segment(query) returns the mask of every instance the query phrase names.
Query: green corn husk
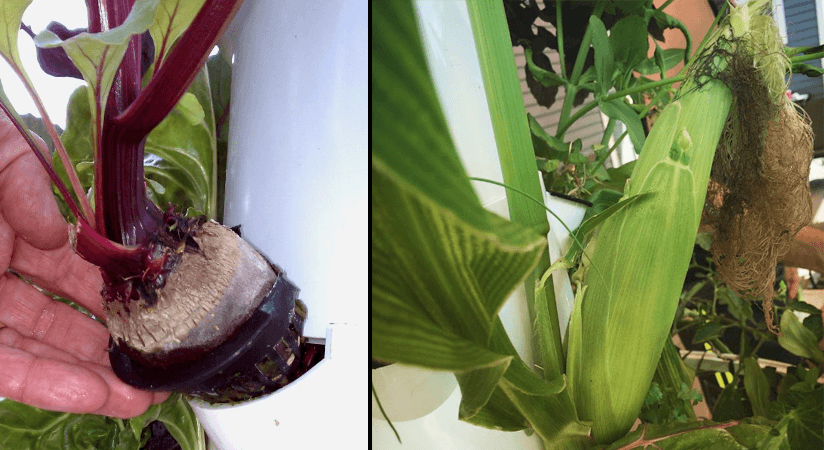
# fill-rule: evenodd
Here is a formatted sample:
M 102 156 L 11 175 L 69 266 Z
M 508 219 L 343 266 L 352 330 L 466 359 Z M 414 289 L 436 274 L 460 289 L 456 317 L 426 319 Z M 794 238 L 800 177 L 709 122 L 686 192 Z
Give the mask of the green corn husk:
M 571 319 L 567 367 L 572 389 L 580 419 L 593 422 L 592 435 L 599 444 L 611 442 L 626 434 L 638 416 L 670 330 L 689 263 L 705 199 L 713 158 L 733 101 L 731 91 L 721 81 L 700 79 L 700 88 L 695 80 L 687 80 L 681 91 L 681 97 L 665 108 L 646 141 L 625 192 L 625 197 L 649 194 L 606 220 L 597 236 L 590 264 L 598 269 L 587 273 L 587 282 Z M 765 23 L 762 19 L 754 20 L 756 8 L 735 8 L 734 14 L 754 14 L 733 24 L 746 27 L 751 23 Z
M 568 363 L 573 393 L 581 420 L 593 420 L 593 435 L 599 443 L 610 442 L 624 435 L 637 417 L 647 392 L 675 313 L 698 227 L 715 148 L 721 135 L 732 101 L 731 94 L 723 84 L 712 82 L 667 106 L 646 141 L 627 191 L 628 196 L 651 193 L 650 197 L 627 207 L 621 212 L 606 220 L 598 235 L 591 263 L 599 272 L 590 272 L 580 312 L 580 346 L 575 355 L 570 348 L 569 358 L 580 358 Z

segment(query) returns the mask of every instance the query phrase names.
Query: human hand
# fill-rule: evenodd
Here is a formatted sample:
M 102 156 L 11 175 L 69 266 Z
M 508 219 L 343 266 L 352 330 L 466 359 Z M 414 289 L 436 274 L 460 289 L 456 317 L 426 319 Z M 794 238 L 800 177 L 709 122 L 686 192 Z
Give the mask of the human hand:
M 44 290 L 74 301 L 98 317 L 103 317 L 101 292 L 103 284 L 99 270 L 75 254 L 68 241 L 68 229 L 54 199 L 48 177 L 29 147 L 8 118 L 0 111 L 0 271 L 0 365 L 0 396 L 41 408 L 76 413 L 92 413 L 124 418 L 140 415 L 152 404 L 165 400 L 168 394 L 141 391 L 120 381 L 111 369 L 107 351 L 109 334 L 104 326 L 61 302 L 54 300 L 10 271 L 14 271 Z

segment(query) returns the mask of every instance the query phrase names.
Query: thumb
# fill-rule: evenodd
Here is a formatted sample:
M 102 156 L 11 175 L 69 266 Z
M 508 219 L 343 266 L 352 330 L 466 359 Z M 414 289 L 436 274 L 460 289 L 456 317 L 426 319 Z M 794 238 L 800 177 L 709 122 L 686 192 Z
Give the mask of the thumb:
M 67 241 L 68 235 L 65 221 L 62 216 L 56 203 L 47 174 L 33 153 L 30 149 L 21 153 L 0 172 L 0 210 L 5 220 L 15 233 L 34 246 L 41 249 L 51 249 L 59 247 Z

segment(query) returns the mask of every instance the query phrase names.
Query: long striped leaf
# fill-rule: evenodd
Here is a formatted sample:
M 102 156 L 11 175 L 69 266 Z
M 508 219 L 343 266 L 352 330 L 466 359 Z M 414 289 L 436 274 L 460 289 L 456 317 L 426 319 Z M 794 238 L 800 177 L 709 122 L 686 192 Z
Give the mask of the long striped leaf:
M 467 355 L 456 353 L 474 346 L 484 350 L 492 330 L 497 313 L 505 300 L 536 263 L 547 242 L 529 229 L 509 222 L 485 210 L 476 196 L 457 155 L 428 73 L 412 7 L 407 2 L 387 2 L 372 11 L 372 166 L 371 170 L 373 358 L 389 361 L 399 361 L 448 370 L 470 370 L 478 367 L 505 366 L 508 356 L 492 355 L 467 361 Z M 422 344 L 428 352 L 421 351 Z
M 578 420 L 574 403 L 566 376 L 558 377 L 548 383 L 526 366 L 520 358 L 516 358 L 517 352 L 505 332 L 502 325 L 498 319 L 490 341 L 490 348 L 497 353 L 513 355 L 513 359 L 500 381 L 490 400 L 483 409 L 473 412 L 477 415 L 470 417 L 464 416 L 469 410 L 465 400 L 461 405 L 462 419 L 483 426 L 487 416 L 494 412 L 513 419 L 513 425 L 518 417 L 525 417 L 531 427 L 542 439 L 546 449 L 574 449 L 585 448 L 589 440 L 589 424 Z M 465 375 L 457 375 L 460 384 L 469 386 L 472 378 Z
M 411 7 L 405 2 L 383 2 L 373 8 L 372 23 L 372 166 L 371 170 L 372 240 L 372 356 L 376 359 L 406 363 L 455 372 L 462 390 L 461 419 L 481 426 L 511 430 L 533 428 L 548 446 L 567 445 L 578 447 L 587 439 L 588 427 L 578 422 L 573 401 L 563 376 L 547 383 L 520 359 L 496 314 L 505 300 L 546 252 L 546 241 L 529 228 L 505 220 L 483 209 L 476 197 L 457 156 L 426 69 Z
M 495 1 L 469 0 L 467 6 L 485 89 L 504 182 L 534 198 L 544 198 L 536 173 L 535 156 L 520 83 L 516 66 L 503 3 Z M 533 352 L 547 379 L 552 379 L 563 373 L 564 357 L 561 346 L 560 327 L 553 289 L 546 289 L 541 299 L 533 297 L 535 283 L 550 265 L 548 253 L 544 252 L 534 271 L 526 279 L 526 293 L 531 322 L 538 324 L 536 336 L 541 352 Z M 545 209 L 523 196 L 508 194 L 507 200 L 511 220 L 534 229 L 544 235 L 550 230 Z

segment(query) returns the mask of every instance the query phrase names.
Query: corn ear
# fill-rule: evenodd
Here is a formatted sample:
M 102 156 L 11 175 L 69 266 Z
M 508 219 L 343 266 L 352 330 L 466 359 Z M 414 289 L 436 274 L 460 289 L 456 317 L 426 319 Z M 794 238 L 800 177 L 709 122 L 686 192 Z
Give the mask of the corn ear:
M 577 362 L 568 362 L 573 393 L 581 420 L 593 421 L 593 435 L 598 443 L 611 442 L 625 434 L 637 417 L 651 382 L 674 316 L 698 228 L 715 148 L 721 135 L 732 100 L 728 89 L 720 83 L 711 82 L 667 106 L 646 141 L 625 195 L 651 194 L 644 200 L 636 202 L 605 221 L 598 235 L 591 263 L 603 276 L 590 271 L 586 290 L 581 303 L 580 319 L 578 355 L 569 354 L 568 358 L 578 358 Z
M 720 81 L 703 78 L 698 80 L 689 79 L 681 89 L 681 97 L 667 106 L 646 140 L 625 192 L 626 197 L 647 194 L 643 200 L 634 203 L 606 220 L 598 234 L 590 263 L 598 272 L 587 271 L 587 284 L 570 324 L 570 344 L 567 359 L 568 374 L 580 419 L 593 422 L 592 433 L 597 443 L 609 443 L 626 434 L 638 416 L 669 333 L 691 257 L 705 199 L 713 158 L 733 101 L 731 91 Z M 749 8 L 733 8 L 733 15 L 746 15 L 733 20 L 736 30 L 728 22 L 725 37 L 748 38 L 753 24 L 764 24 L 763 18 L 753 19 L 762 13 L 765 2 L 759 1 Z M 756 66 L 764 62 L 754 55 Z

